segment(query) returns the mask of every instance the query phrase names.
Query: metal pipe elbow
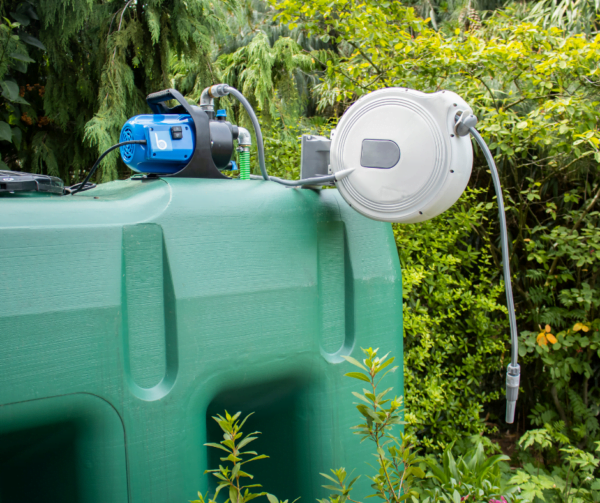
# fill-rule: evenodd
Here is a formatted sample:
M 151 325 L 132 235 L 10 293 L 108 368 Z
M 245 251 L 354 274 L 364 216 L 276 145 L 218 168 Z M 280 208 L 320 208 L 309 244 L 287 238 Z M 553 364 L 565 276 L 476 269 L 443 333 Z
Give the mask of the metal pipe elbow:
M 214 111 L 214 100 L 210 92 L 210 87 L 206 87 L 202 92 L 200 99 L 200 103 L 199 103 L 201 110 L 206 111 Z
M 252 140 L 251 136 L 249 132 L 246 128 L 240 127 L 238 127 L 239 134 L 238 135 L 237 142 L 238 140 L 238 145 L 243 146 L 251 146 L 252 144 Z
M 214 98 L 222 97 L 228 95 L 228 86 L 225 84 L 217 84 L 208 87 L 203 90 L 201 94 L 200 101 L 200 106 L 201 110 L 208 111 L 214 111 Z

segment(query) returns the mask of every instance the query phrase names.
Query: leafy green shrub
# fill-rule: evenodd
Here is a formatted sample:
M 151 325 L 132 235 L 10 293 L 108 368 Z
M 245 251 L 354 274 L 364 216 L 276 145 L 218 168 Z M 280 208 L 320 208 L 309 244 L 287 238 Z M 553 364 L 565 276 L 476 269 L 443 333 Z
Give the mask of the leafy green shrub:
M 365 461 L 374 471 L 367 476 L 371 482 L 372 493 L 368 497 L 375 497 L 387 503 L 399 503 L 407 500 L 426 503 L 440 502 L 459 503 L 470 498 L 474 502 L 505 503 L 521 501 L 518 495 L 519 488 L 509 480 L 508 456 L 488 452 L 499 448 L 485 437 L 473 436 L 462 442 L 465 453 L 456 459 L 452 453 L 453 443 L 438 458 L 432 454 L 420 459 L 412 444 L 411 436 L 401 431 L 404 406 L 402 397 L 389 398 L 393 388 L 380 389 L 386 374 L 398 370 L 389 354 L 379 357 L 379 349 L 362 349 L 366 358 L 360 361 L 348 356 L 343 358 L 360 370 L 344 374 L 348 377 L 367 383 L 362 392 L 352 391 L 353 396 L 359 400 L 355 406 L 364 421 L 352 428 L 358 436 L 373 443 L 376 467 Z M 212 497 L 199 493 L 199 499 L 190 503 L 215 503 L 221 490 L 228 490 L 229 497 L 224 503 L 243 503 L 265 495 L 271 503 L 279 503 L 276 497 L 266 492 L 253 492 L 262 485 L 242 483 L 243 478 L 254 478 L 243 465 L 267 457 L 254 451 L 241 450 L 257 438 L 258 431 L 244 436 L 241 430 L 247 418 L 239 422 L 240 412 L 232 416 L 226 412 L 224 416 L 219 415 L 213 418 L 224 433 L 222 442 L 204 444 L 225 452 L 226 456 L 219 459 L 226 464 L 205 471 L 218 478 L 218 485 Z M 346 469 L 342 467 L 321 475 L 330 482 L 322 487 L 334 492 L 318 503 L 360 503 L 351 497 L 354 485 L 361 475 L 350 479 Z M 514 478 L 516 482 L 524 480 L 522 475 Z
M 260 455 L 255 451 L 242 451 L 242 449 L 259 437 L 254 436 L 261 433 L 257 431 L 244 435 L 241 429 L 251 413 L 240 422 L 239 419 L 241 412 L 231 415 L 225 410 L 225 416 L 218 415 L 213 417 L 223 432 L 223 440 L 218 443 L 208 443 L 204 445 L 226 452 L 227 456 L 220 458 L 223 463 L 228 463 L 232 466 L 220 465 L 218 469 L 209 469 L 204 473 L 210 473 L 218 480 L 218 484 L 213 495 L 209 497 L 207 492 L 204 496 L 199 491 L 198 495 L 199 499 L 190 503 L 216 503 L 219 493 L 223 490 L 228 491 L 228 497 L 224 503 L 245 503 L 261 496 L 266 496 L 270 503 L 280 503 L 276 496 L 265 492 L 254 492 L 255 489 L 263 487 L 259 484 L 245 484 L 243 479 L 253 479 L 252 475 L 247 472 L 247 468 L 242 466 L 257 460 L 269 458 L 265 455 Z M 281 503 L 288 503 L 287 499 Z
M 590 503 L 600 501 L 600 480 L 595 475 L 600 463 L 600 442 L 595 442 L 595 455 L 590 452 L 586 452 L 570 444 L 565 432 L 565 424 L 559 421 L 552 424 L 546 424 L 544 428 L 528 431 L 520 438 L 519 445 L 521 449 L 519 455 L 524 461 L 523 468 L 518 470 L 510 482 L 519 486 L 522 491 L 521 496 L 525 502 L 537 503 L 546 502 L 552 503 L 573 502 Z
M 534 356 L 544 365 L 544 373 L 549 378 L 551 394 L 554 400 L 554 404 L 542 403 L 536 404 L 530 414 L 531 424 L 561 433 L 564 442 L 575 444 L 591 452 L 600 437 L 598 417 L 600 410 L 598 388 L 592 388 L 591 393 L 589 384 L 595 377 L 595 361 L 600 352 L 600 318 L 588 324 L 577 323 L 572 327 L 559 332 L 554 337 L 548 324 L 540 333 L 525 332 L 520 350 L 521 354 L 530 358 Z M 582 396 L 573 388 L 573 382 L 583 381 Z M 569 399 L 564 401 L 559 400 L 559 393 L 565 395 Z
M 510 260 L 522 349 L 523 377 L 516 420 L 520 433 L 535 424 L 542 413 L 554 414 L 565 423 L 569 435 L 589 451 L 599 438 L 595 424 L 600 410 L 600 386 L 591 376 L 600 373 L 600 356 L 594 331 L 587 335 L 567 333 L 577 322 L 593 328 L 600 306 L 600 214 L 597 207 L 600 200 L 600 136 L 598 124 L 600 36 L 566 35 L 562 30 L 519 21 L 513 8 L 495 13 L 469 34 L 444 28 L 436 32 L 411 9 L 398 2 L 335 0 L 270 0 L 279 11 L 278 18 L 288 26 L 329 45 L 327 49 L 312 52 L 324 72 L 315 93 L 325 114 L 340 114 L 360 96 L 383 87 L 398 86 L 432 92 L 444 89 L 455 91 L 471 104 L 480 121 L 478 126 L 496 157 L 506 195 L 511 253 Z M 405 320 L 407 337 L 406 392 L 409 409 L 408 422 L 420 425 L 419 435 L 427 449 L 441 448 L 456 437 L 485 430 L 485 417 L 502 426 L 503 406 L 494 393 L 502 387 L 500 376 L 494 380 L 494 359 L 505 351 L 504 323 L 498 316 L 500 255 L 493 193 L 483 160 L 477 151 L 471 184 L 480 203 L 480 218 L 472 221 L 452 211 L 429 223 L 397 228 L 400 257 L 413 242 L 420 246 L 403 259 L 405 284 L 409 287 Z M 537 336 L 547 324 L 563 335 L 555 344 L 537 348 Z M 489 353 L 484 343 L 475 341 L 475 336 L 492 339 Z M 491 320 L 482 320 L 487 300 Z M 409 270 L 421 260 L 424 268 Z M 476 310 L 474 317 L 463 305 Z M 455 242 L 451 231 L 461 234 Z M 459 264 L 459 252 L 466 256 Z
M 451 445 L 441 454 L 441 464 L 433 455 L 424 459 L 428 469 L 427 478 L 419 492 L 421 497 L 417 500 L 423 503 L 443 502 L 452 503 L 466 500 L 475 502 L 484 501 L 506 501 L 504 502 L 520 501 L 517 487 L 508 482 L 509 469 L 506 462 L 511 459 L 507 456 L 500 454 L 488 456 L 484 448 L 484 440 L 475 436 L 475 445 L 456 460 L 453 454 Z
M 409 437 L 397 432 L 398 425 L 402 424 L 401 417 L 403 405 L 402 397 L 386 398 L 393 388 L 389 388 L 378 392 L 380 383 L 389 372 L 394 372 L 398 367 L 389 367 L 394 361 L 394 357 L 388 358 L 389 353 L 378 358 L 378 349 L 361 349 L 366 356 L 362 363 L 351 357 L 343 356 L 347 361 L 359 368 L 362 372 L 349 372 L 346 376 L 368 383 L 369 389 L 362 389 L 363 393 L 351 392 L 360 401 L 355 406 L 364 419 L 364 422 L 354 427 L 354 433 L 362 437 L 361 441 L 369 440 L 375 444 L 377 464 L 376 473 L 369 476 L 373 493 L 368 497 L 377 497 L 388 503 L 398 503 L 417 493 L 413 489 L 415 482 L 425 474 L 416 464 L 416 452 L 411 452 Z M 332 471 L 334 478 L 326 474 L 321 474 L 336 485 L 327 485 L 323 487 L 341 493 L 329 495 L 329 499 L 322 499 L 319 503 L 343 503 L 348 500 L 353 501 L 350 497 L 354 482 L 361 476 L 359 475 L 346 484 L 346 473 L 344 468 Z

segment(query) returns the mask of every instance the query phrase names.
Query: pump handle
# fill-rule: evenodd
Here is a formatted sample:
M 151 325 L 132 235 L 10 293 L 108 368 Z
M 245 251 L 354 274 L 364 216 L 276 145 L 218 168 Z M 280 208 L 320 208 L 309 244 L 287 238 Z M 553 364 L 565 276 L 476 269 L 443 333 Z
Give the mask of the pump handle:
M 165 115 L 166 114 L 176 114 L 187 113 L 192 116 L 191 106 L 177 90 L 173 89 L 164 90 L 149 94 L 146 98 L 147 103 L 153 113 Z M 173 99 L 180 103 L 180 105 L 170 108 L 162 104 L 162 103 Z
M 173 99 L 178 99 L 173 93 L 174 89 L 166 89 L 153 93 L 149 94 L 146 99 L 149 104 L 154 103 L 158 103 L 166 101 Z M 178 95 L 177 91 L 175 91 Z

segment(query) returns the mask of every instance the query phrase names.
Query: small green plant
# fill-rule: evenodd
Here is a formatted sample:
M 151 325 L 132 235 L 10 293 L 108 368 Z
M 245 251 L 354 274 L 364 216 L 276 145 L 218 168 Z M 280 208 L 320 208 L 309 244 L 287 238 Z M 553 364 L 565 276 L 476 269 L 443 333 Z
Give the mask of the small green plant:
M 413 499 L 424 503 L 442 502 L 449 503 L 464 501 L 478 502 L 483 501 L 504 501 L 509 503 L 513 501 L 520 501 L 517 497 L 517 487 L 509 485 L 506 475 L 510 469 L 505 462 L 511 459 L 507 456 L 500 454 L 488 456 L 485 451 L 483 437 L 473 436 L 474 446 L 457 459 L 453 456 L 451 444 L 443 453 L 441 463 L 433 457 L 426 458 L 425 463 L 428 468 L 427 479 L 420 493 L 420 499 Z
M 389 503 L 398 503 L 417 493 L 413 489 L 414 481 L 425 476 L 422 469 L 416 465 L 418 460 L 416 452 L 412 452 L 409 437 L 400 432 L 398 437 L 394 431 L 402 422 L 403 402 L 402 397 L 384 398 L 392 391 L 391 387 L 379 392 L 377 387 L 388 373 L 397 371 L 397 366 L 390 367 L 394 361 L 393 357 L 388 358 L 389 353 L 381 358 L 377 356 L 378 349 L 362 349 L 366 357 L 362 363 L 351 357 L 343 357 L 350 363 L 359 368 L 362 372 L 349 372 L 346 376 L 368 383 L 370 389 L 363 389 L 362 393 L 356 392 L 351 393 L 361 401 L 356 404 L 356 408 L 364 418 L 364 422 L 354 427 L 354 433 L 362 437 L 361 441 L 370 440 L 376 445 L 377 473 L 369 477 L 374 493 L 368 497 L 377 497 Z M 347 500 L 356 503 L 350 496 L 354 484 L 360 475 L 346 483 L 347 474 L 344 468 L 331 471 L 335 477 L 325 474 L 320 474 L 335 484 L 322 486 L 339 494 L 331 494 L 328 499 L 321 499 L 319 503 L 343 503 Z
M 534 503 L 546 502 L 567 503 L 590 503 L 600 501 L 600 480 L 594 476 L 600 465 L 600 442 L 596 442 L 596 455 L 582 450 L 570 444 L 569 438 L 564 434 L 565 426 L 560 420 L 552 424 L 548 423 L 543 428 L 526 432 L 520 439 L 519 444 L 521 449 L 520 456 L 524 461 L 523 468 L 518 470 L 512 478 L 510 482 L 517 485 L 521 488 L 523 501 Z
M 231 415 L 225 410 L 225 416 L 218 415 L 213 417 L 223 432 L 223 440 L 218 443 L 207 443 L 206 446 L 215 448 L 223 451 L 228 454 L 219 460 L 232 465 L 219 465 L 218 469 L 205 470 L 205 473 L 209 473 L 218 479 L 219 483 L 212 497 L 208 498 L 208 492 L 203 496 L 199 491 L 198 495 L 199 499 L 190 503 L 216 503 L 217 496 L 223 490 L 228 490 L 229 497 L 224 503 L 245 503 L 261 496 L 267 496 L 269 503 L 287 503 L 288 500 L 280 502 L 276 496 L 265 492 L 254 492 L 254 489 L 263 487 L 259 484 L 244 484 L 244 479 L 253 479 L 253 475 L 243 470 L 242 465 L 269 457 L 263 454 L 259 454 L 255 451 L 242 451 L 242 449 L 255 440 L 260 432 L 256 431 L 244 436 L 241 429 L 246 421 L 252 414 L 247 415 L 240 423 L 239 419 L 241 412 Z

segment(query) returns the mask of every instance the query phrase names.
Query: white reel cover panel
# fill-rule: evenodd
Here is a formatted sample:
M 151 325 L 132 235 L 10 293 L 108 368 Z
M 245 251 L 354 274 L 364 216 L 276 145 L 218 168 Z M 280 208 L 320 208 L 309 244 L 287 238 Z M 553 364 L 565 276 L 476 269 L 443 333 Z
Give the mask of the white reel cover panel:
M 332 134 L 330 170 L 334 174 L 343 170 L 356 168 L 350 175 L 337 182 L 337 187 L 348 204 L 365 216 L 380 221 L 411 223 L 425 221 L 438 215 L 454 204 L 466 187 L 472 170 L 473 154 L 470 135 L 459 137 L 454 130 L 456 113 L 472 114 L 471 108 L 455 92 L 443 91 L 429 94 L 404 88 L 387 88 L 365 95 L 346 111 Z

